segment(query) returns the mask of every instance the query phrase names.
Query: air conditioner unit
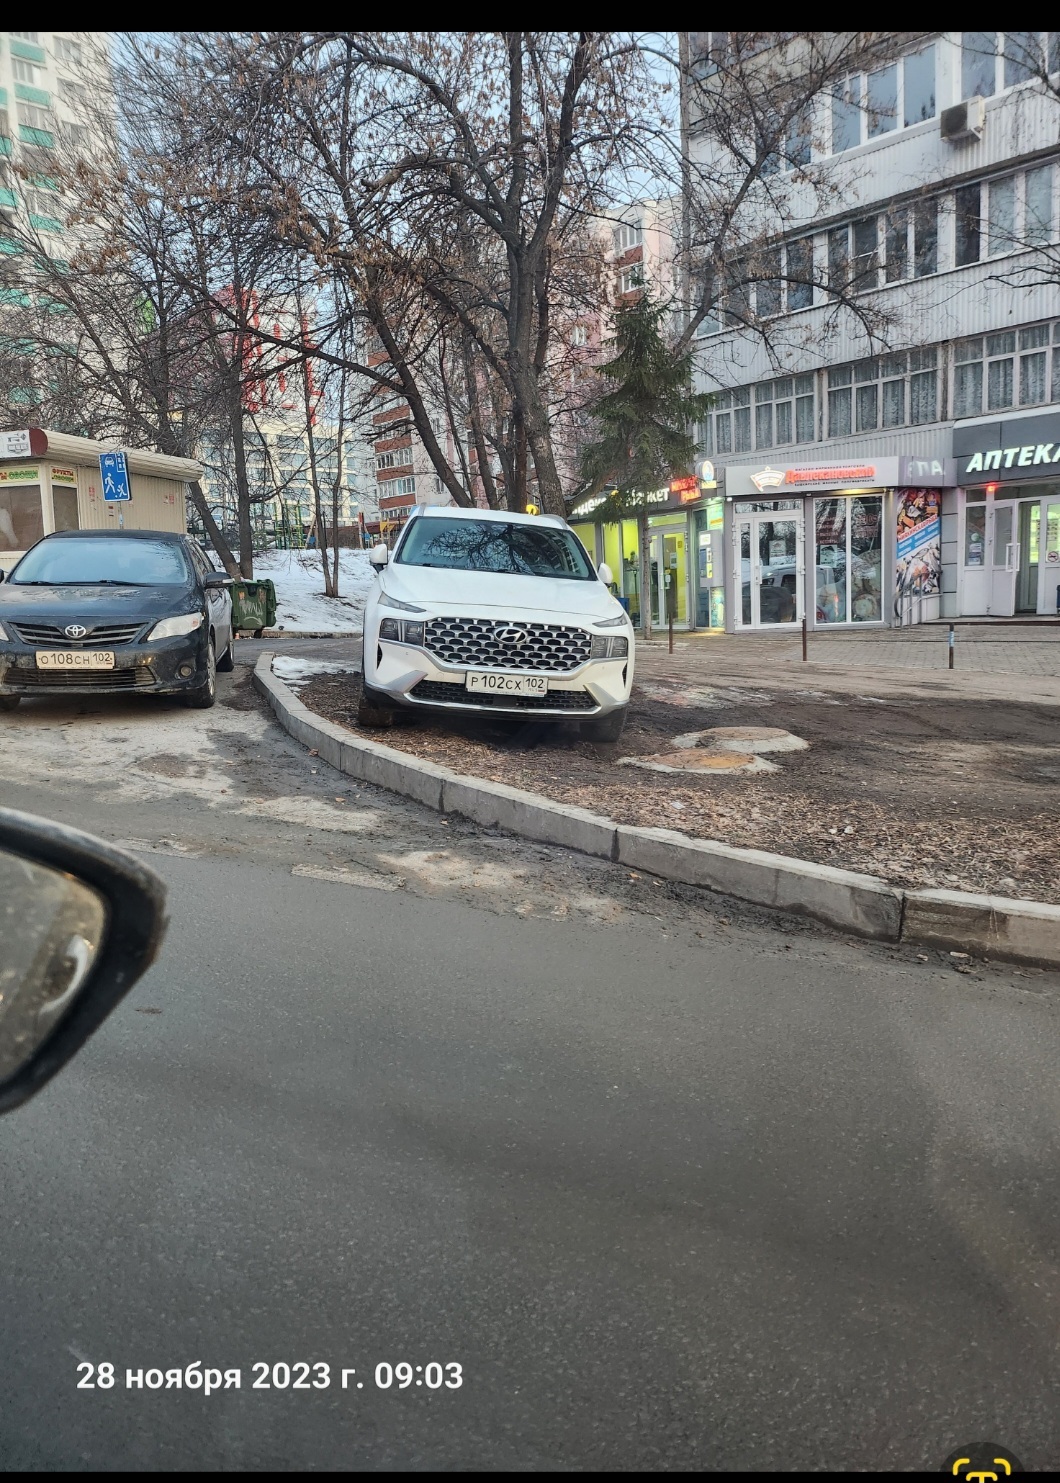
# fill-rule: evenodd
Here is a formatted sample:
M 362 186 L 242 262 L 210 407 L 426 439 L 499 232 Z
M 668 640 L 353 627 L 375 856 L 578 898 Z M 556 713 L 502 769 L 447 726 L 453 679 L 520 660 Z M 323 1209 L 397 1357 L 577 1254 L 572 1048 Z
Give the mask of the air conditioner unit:
M 984 99 L 977 95 L 941 111 L 940 123 L 941 137 L 952 144 L 982 138 L 985 121 L 985 110 Z

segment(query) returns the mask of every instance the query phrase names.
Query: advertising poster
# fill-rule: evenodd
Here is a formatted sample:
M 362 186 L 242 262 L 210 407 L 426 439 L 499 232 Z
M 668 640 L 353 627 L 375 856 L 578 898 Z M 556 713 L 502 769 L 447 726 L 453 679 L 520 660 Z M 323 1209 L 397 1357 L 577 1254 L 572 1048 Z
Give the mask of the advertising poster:
M 939 594 L 941 582 L 941 492 L 937 489 L 898 489 L 896 493 L 897 528 L 896 614 L 904 596 L 933 596 Z

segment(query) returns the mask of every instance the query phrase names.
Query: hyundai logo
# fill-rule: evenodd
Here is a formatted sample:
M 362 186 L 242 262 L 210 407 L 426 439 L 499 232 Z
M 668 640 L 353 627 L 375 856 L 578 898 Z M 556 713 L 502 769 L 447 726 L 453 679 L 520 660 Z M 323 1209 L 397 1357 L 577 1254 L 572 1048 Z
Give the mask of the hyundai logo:
M 85 637 L 88 632 L 87 628 L 78 624 L 73 624 L 65 627 L 64 632 L 65 636 L 71 639 L 79 639 Z
M 497 631 L 496 636 L 497 641 L 504 645 L 512 647 L 521 646 L 526 642 L 528 636 L 525 629 L 518 627 L 505 627 Z

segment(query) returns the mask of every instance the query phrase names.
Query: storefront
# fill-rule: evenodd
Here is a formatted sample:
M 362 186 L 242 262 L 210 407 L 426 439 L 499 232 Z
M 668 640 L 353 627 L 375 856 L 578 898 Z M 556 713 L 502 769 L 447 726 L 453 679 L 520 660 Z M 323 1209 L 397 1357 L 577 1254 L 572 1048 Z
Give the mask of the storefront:
M 136 528 L 185 532 L 186 528 L 185 485 L 201 477 L 202 467 L 197 462 L 139 450 L 125 449 L 131 498 L 117 503 L 104 498 L 99 461 L 100 454 L 113 451 L 111 445 L 79 437 L 32 428 L 0 433 L 0 568 L 9 571 L 24 551 L 47 534 L 74 529 Z
M 724 525 L 729 631 L 785 630 L 807 618 L 809 628 L 864 628 L 925 621 L 939 616 L 942 581 L 942 534 L 943 488 L 953 480 L 949 460 L 902 457 L 787 467 L 727 466 L 725 473 Z
M 996 417 L 957 424 L 954 430 L 955 475 L 962 487 L 957 512 L 957 611 L 962 615 L 986 615 L 997 617 L 1057 615 L 1060 611 L 1060 411 L 1029 416 Z
M 614 496 L 598 495 L 575 505 L 568 519 L 595 563 L 606 562 L 614 577 L 614 589 L 637 627 L 644 628 L 645 589 L 651 628 L 666 628 L 672 618 L 675 630 L 724 626 L 723 501 L 717 496 L 713 468 L 706 464 L 696 473 L 648 495 L 642 509 L 616 507 Z M 646 550 L 642 550 L 642 529 L 646 527 Z

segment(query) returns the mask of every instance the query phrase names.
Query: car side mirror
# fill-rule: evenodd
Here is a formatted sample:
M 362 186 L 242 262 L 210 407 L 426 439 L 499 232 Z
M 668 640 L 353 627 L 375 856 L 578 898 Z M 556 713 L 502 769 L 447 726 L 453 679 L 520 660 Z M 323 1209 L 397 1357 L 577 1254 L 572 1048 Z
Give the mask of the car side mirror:
M 6 579 L 6 574 L 3 568 L 0 568 L 0 584 Z
M 224 573 L 213 572 L 204 576 L 203 581 L 204 588 L 209 589 L 227 588 L 233 585 L 233 579 Z
M 384 544 L 378 544 L 371 547 L 369 551 L 369 563 L 379 571 L 389 563 L 389 552 L 388 547 Z
M 153 962 L 165 933 L 165 887 L 158 875 L 129 854 L 78 830 L 14 810 L 0 809 L 0 1114 L 31 1098 L 77 1051 Z
M 605 562 L 601 562 L 598 568 L 598 574 L 601 580 L 605 585 L 610 586 L 614 580 L 612 571 L 609 565 Z

